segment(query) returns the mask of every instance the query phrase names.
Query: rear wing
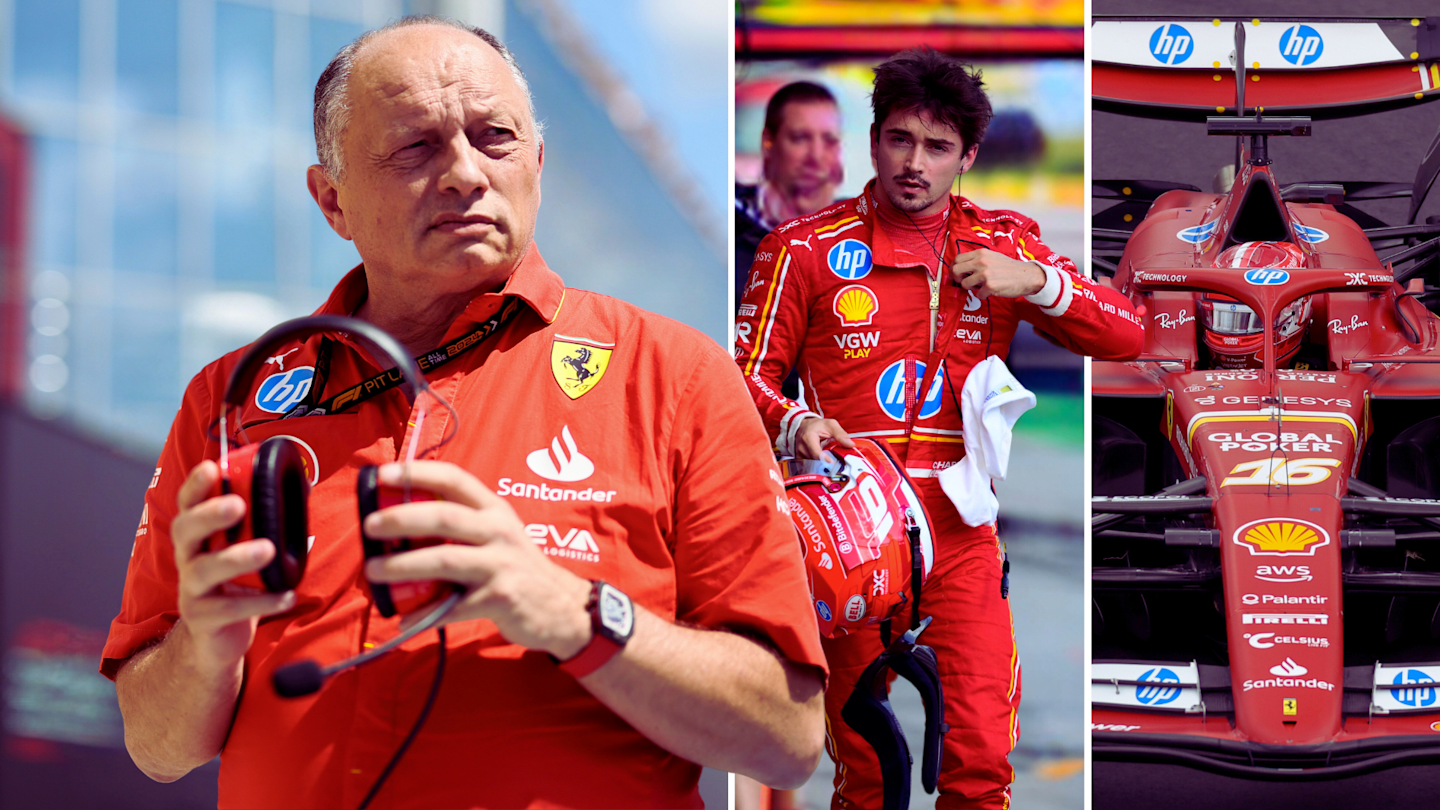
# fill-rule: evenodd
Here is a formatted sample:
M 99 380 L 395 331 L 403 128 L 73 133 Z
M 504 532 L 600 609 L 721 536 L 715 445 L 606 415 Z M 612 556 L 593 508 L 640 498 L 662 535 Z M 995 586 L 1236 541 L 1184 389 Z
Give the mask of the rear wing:
M 1115 17 L 1097 16 L 1092 26 L 1092 90 L 1094 109 L 1148 118 L 1202 121 L 1208 116 L 1250 114 L 1261 108 L 1268 115 L 1302 115 L 1317 119 L 1349 117 L 1440 99 L 1440 18 L 1249 18 Z

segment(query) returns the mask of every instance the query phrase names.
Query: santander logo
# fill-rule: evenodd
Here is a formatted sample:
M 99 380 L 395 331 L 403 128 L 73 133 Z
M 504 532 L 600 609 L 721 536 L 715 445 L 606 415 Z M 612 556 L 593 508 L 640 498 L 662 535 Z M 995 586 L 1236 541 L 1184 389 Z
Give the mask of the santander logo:
M 595 465 L 589 458 L 580 453 L 567 424 L 562 429 L 560 436 L 552 439 L 551 446 L 531 452 L 526 459 L 527 466 L 536 474 L 549 480 L 563 482 L 576 482 L 585 480 L 595 472 Z
M 1303 676 L 1309 671 L 1306 668 L 1294 661 L 1293 658 L 1288 657 L 1281 663 L 1269 669 L 1270 673 L 1279 677 L 1287 677 L 1291 678 Z

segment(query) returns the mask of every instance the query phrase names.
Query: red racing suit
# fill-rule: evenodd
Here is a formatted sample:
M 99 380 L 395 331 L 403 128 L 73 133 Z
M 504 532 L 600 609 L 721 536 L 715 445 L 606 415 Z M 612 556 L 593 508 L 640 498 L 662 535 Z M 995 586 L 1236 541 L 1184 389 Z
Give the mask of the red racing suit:
M 1124 297 L 1081 276 L 1073 263 L 1043 245 L 1035 221 L 1011 211 L 985 211 L 962 197 L 953 198 L 945 230 L 944 278 L 933 280 L 914 255 L 899 251 L 877 219 L 874 181 L 860 196 L 783 225 L 760 243 L 737 318 L 735 356 L 778 452 L 792 456 L 797 426 L 808 416 L 835 418 L 851 437 L 868 436 L 884 440 L 915 483 L 936 528 L 937 562 L 922 596 L 921 613 L 936 618 L 921 640 L 937 649 L 948 721 L 938 807 L 1006 807 L 1013 774 L 1007 759 L 1018 737 L 1019 669 L 1008 602 L 1000 597 L 1002 556 L 994 526 L 966 527 L 934 477 L 964 456 L 959 395 L 971 367 L 993 353 L 1004 359 L 1021 318 L 1071 351 L 1117 360 L 1137 357 L 1144 339 L 1141 320 Z M 881 806 L 879 761 L 870 747 L 838 715 L 861 671 L 881 650 L 877 632 L 824 641 L 832 676 L 827 691 L 827 748 L 836 762 L 834 808 Z M 1048 278 L 1044 289 L 1026 298 L 976 297 L 947 278 L 954 256 L 977 245 L 1042 266 Z M 804 388 L 804 404 L 782 397 L 779 383 L 794 365 Z

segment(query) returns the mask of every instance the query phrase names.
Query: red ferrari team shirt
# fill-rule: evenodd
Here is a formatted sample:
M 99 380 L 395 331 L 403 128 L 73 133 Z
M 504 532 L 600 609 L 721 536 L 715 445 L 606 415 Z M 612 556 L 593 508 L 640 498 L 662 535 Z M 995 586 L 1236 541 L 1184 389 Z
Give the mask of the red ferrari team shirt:
M 1072 262 L 1043 244 L 1036 222 L 1012 211 L 988 211 L 955 196 L 942 224 L 925 218 L 905 222 L 903 227 L 882 221 L 872 180 L 862 195 L 779 227 L 760 243 L 736 321 L 735 357 L 777 450 L 791 456 L 796 430 L 806 416 L 834 417 L 851 437 L 869 436 L 887 442 L 913 478 L 931 478 L 964 456 L 960 393 L 971 368 L 991 354 L 1004 359 L 1021 319 L 1073 352 L 1119 361 L 1136 357 L 1144 343 L 1141 320 L 1124 296 L 1081 275 Z M 1024 298 L 979 297 L 950 281 L 950 267 L 958 253 L 984 247 L 1022 261 L 1035 261 L 1046 272 L 1046 287 Z M 804 404 L 780 395 L 780 383 L 794 366 L 806 391 Z
M 767 437 L 735 366 L 720 347 L 692 329 L 610 298 L 565 287 L 532 247 L 502 291 L 476 297 L 448 331 L 445 344 L 465 335 L 513 300 L 518 313 L 496 334 L 426 375 L 459 414 L 457 434 L 432 457 L 457 463 L 508 500 L 524 521 L 527 534 L 553 561 L 586 578 L 607 580 L 664 619 L 761 638 L 790 660 L 826 671 L 801 559 Z M 448 413 L 423 394 L 413 408 L 398 388 L 342 413 L 278 420 L 308 395 L 320 340 L 319 336 L 280 347 L 253 382 L 241 417 L 249 442 L 286 434 L 302 444 L 313 485 L 309 510 L 313 546 L 294 610 L 262 621 L 245 660 L 245 683 L 221 758 L 220 807 L 357 807 L 417 717 L 436 671 L 436 633 L 427 632 L 373 663 L 336 676 L 314 697 L 281 700 L 269 685 L 275 668 L 305 657 L 327 664 L 362 652 L 397 635 L 398 619 L 382 619 L 364 587 L 355 485 L 360 466 L 397 460 L 422 410 L 420 448 L 456 427 Z M 488 620 L 451 624 L 444 684 L 427 723 L 375 801 L 378 807 L 696 807 L 699 766 L 661 750 L 598 701 L 543 654 L 506 642 Z M 101 669 L 110 678 L 132 654 L 164 637 L 177 620 L 171 525 L 181 484 L 196 463 L 219 456 L 211 428 L 237 350 L 209 366 L 190 383 L 146 496 L 120 611 L 112 625 Z M 333 396 L 383 369 L 341 335 L 322 397 Z M 368 294 L 363 269 L 357 267 L 338 286 L 319 313 L 352 314 Z

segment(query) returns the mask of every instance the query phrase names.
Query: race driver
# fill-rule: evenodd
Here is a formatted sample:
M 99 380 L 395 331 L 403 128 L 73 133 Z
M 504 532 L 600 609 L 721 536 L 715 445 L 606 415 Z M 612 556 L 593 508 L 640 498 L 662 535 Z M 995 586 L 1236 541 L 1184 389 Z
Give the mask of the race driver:
M 320 313 L 358 316 L 390 332 L 422 359 L 430 384 L 454 412 L 421 395 L 413 405 L 395 388 L 350 408 L 342 392 L 382 370 L 343 334 L 316 336 L 275 352 L 238 413 L 249 442 L 289 435 L 302 447 L 313 484 L 308 515 L 313 544 L 304 579 L 292 592 L 233 596 L 223 584 L 268 562 L 275 548 L 261 539 L 206 554 L 201 541 L 242 519 L 247 505 L 238 495 L 206 497 L 216 478 L 218 401 L 239 351 L 210 364 L 190 384 L 155 473 L 101 670 L 116 680 L 128 749 L 146 775 L 169 782 L 220 754 L 219 804 L 228 807 L 697 807 L 700 765 L 742 772 L 781 787 L 801 784 L 817 763 L 822 741 L 824 663 L 770 446 L 728 355 L 697 332 L 609 298 L 564 287 L 533 244 L 544 152 L 525 81 L 509 52 L 488 32 L 433 18 L 408 18 L 362 37 L 338 54 L 316 86 L 316 135 L 322 164 L 309 168 L 309 188 L 333 229 L 354 242 L 364 262 L 339 283 Z M 271 672 L 296 658 L 333 662 L 394 638 L 400 623 L 377 612 L 365 580 L 390 583 L 441 579 L 465 588 L 442 651 L 432 630 L 368 665 L 337 675 L 313 697 L 286 701 L 271 688 Z M 455 542 L 363 562 L 355 491 L 357 469 L 380 464 L 380 481 L 442 496 L 381 510 L 365 522 L 374 537 L 445 537 Z M 632 604 L 633 630 L 601 637 L 595 600 Z M 397 762 L 403 740 L 422 712 L 439 661 L 446 661 L 433 713 Z M 396 463 L 414 430 L 428 448 L 459 429 L 423 462 Z M 319 415 L 278 418 L 305 397 L 310 385 L 331 405 Z
M 1007 759 L 1018 738 L 1017 710 L 1021 686 L 1009 605 L 1002 585 L 1004 558 L 994 525 L 966 526 L 940 487 L 936 474 L 964 456 L 959 396 L 971 367 L 991 354 L 1004 358 L 1020 319 L 1072 351 L 1118 360 L 1137 357 L 1143 336 L 1139 318 L 1122 296 L 1081 276 L 1072 262 L 1044 246 L 1035 221 L 1012 211 L 987 211 L 949 192 L 957 177 L 973 164 L 992 111 L 979 76 L 963 63 L 927 48 L 903 52 L 875 69 L 870 147 L 877 174 L 860 196 L 781 226 L 757 250 L 753 284 L 737 316 L 735 354 L 778 453 L 816 459 L 828 441 L 851 447 L 851 436 L 884 439 L 915 482 L 935 528 L 937 558 L 921 599 L 920 612 L 935 619 L 923 641 L 937 650 L 948 722 L 937 807 L 1007 808 L 1013 773 Z M 837 762 L 833 808 L 880 807 L 882 779 L 875 751 L 839 717 L 860 671 L 882 651 L 878 632 L 824 641 L 832 675 L 826 693 L 827 747 Z M 807 406 L 778 394 L 778 383 L 793 365 L 799 372 Z

